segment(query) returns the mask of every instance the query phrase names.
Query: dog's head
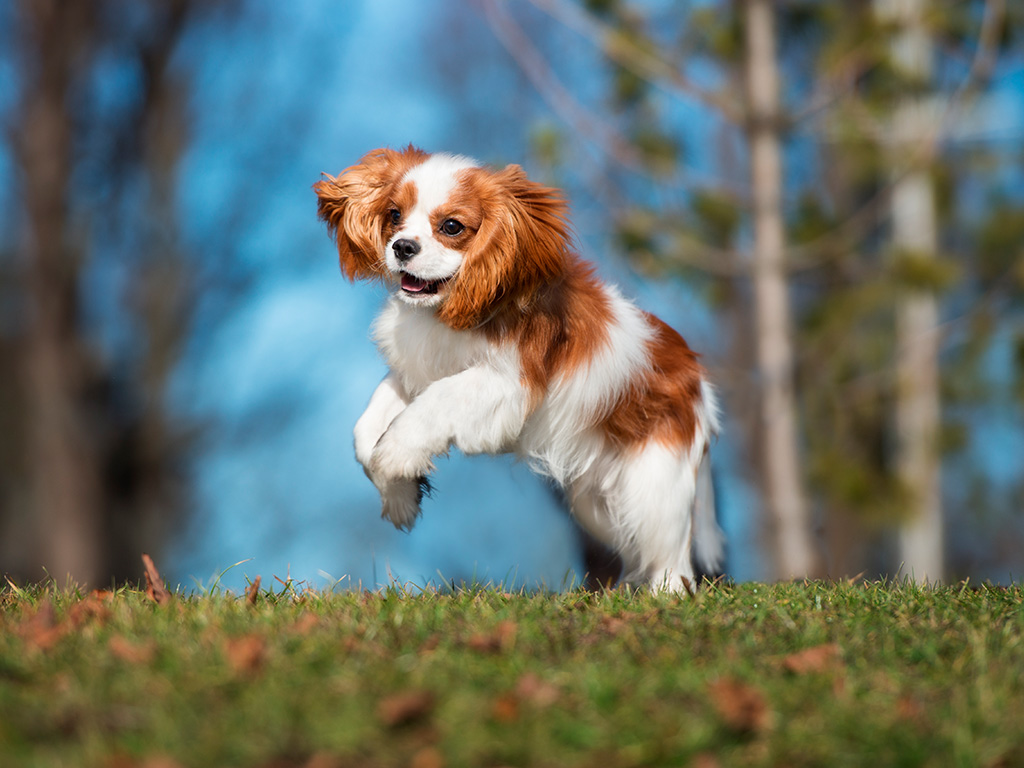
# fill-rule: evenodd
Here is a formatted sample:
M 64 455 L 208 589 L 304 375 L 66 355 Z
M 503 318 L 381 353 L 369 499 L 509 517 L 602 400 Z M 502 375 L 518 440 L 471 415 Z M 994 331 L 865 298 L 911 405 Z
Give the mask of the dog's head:
M 527 303 L 539 286 L 560 276 L 566 268 L 569 240 L 565 201 L 557 191 L 530 181 L 520 167 L 512 164 L 501 170 L 488 169 L 467 158 L 448 154 L 428 154 L 411 146 L 402 151 L 384 149 L 373 151 L 337 178 L 327 176 L 314 186 L 319 199 L 318 212 L 337 242 L 342 270 L 349 279 L 379 277 L 392 284 L 397 295 L 406 303 L 435 308 L 439 318 L 453 329 L 476 328 L 507 306 Z

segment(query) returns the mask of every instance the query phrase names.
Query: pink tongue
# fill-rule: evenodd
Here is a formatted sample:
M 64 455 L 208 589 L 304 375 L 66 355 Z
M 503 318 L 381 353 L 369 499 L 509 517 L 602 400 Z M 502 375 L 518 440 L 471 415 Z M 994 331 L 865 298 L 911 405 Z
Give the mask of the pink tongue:
M 419 292 L 425 289 L 427 285 L 427 282 L 404 272 L 401 277 L 401 286 L 403 290 L 414 292 Z

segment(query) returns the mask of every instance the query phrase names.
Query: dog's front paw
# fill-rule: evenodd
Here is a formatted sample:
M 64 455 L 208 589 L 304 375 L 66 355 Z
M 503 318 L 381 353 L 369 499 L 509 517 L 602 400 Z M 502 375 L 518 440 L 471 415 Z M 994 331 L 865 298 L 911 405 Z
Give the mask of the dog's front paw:
M 368 471 L 371 476 L 389 481 L 394 480 L 408 480 L 417 481 L 431 473 L 434 469 L 430 450 L 420 446 L 414 435 L 404 435 L 395 423 L 380 438 L 374 448 L 369 461 Z
M 420 502 L 425 494 L 429 494 L 430 484 L 424 476 L 415 480 L 398 480 L 390 483 L 380 490 L 382 503 L 382 517 L 388 520 L 400 530 L 408 531 L 413 527 L 420 513 Z

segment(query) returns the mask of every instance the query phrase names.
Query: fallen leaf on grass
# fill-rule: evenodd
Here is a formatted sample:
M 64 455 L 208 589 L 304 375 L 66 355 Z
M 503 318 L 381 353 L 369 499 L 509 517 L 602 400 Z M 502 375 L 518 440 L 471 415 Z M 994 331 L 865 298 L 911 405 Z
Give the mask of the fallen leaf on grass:
M 434 747 L 424 747 L 416 752 L 413 756 L 410 763 L 410 768 L 443 768 L 444 764 L 444 760 L 442 755 L 438 749 Z
M 110 617 L 112 612 L 108 604 L 112 598 L 111 593 L 106 591 L 94 591 L 90 596 L 72 605 L 69 610 L 67 620 L 71 623 L 72 627 L 76 628 L 91 620 L 100 623 L 107 621 Z
M 508 650 L 513 644 L 518 627 L 514 621 L 501 621 L 492 633 L 480 633 L 472 635 L 467 642 L 468 647 L 476 651 L 493 653 Z
M 111 759 L 107 764 L 107 768 L 181 768 L 181 764 L 176 761 L 172 758 L 167 756 L 152 756 L 140 758 L 135 758 L 124 755 L 118 755 Z
M 903 694 L 897 701 L 896 710 L 898 718 L 916 725 L 921 726 L 926 722 L 926 709 L 918 700 L 909 695 Z
M 758 689 L 741 681 L 730 678 L 723 678 L 709 684 L 709 694 L 715 709 L 728 728 L 741 734 L 752 734 L 762 731 L 770 724 L 771 714 L 763 695 Z
M 156 644 L 151 641 L 144 643 L 135 643 L 120 635 L 115 635 L 108 641 L 108 649 L 113 656 L 129 664 L 147 664 L 153 660 L 156 650 Z
M 145 568 L 146 593 L 148 597 L 159 605 L 167 605 L 171 600 L 171 594 L 167 589 L 149 554 L 143 553 L 141 557 Z
M 259 764 L 259 768 L 344 768 L 347 764 L 337 757 L 327 752 L 317 752 L 307 759 L 303 757 L 287 756 L 278 757 Z
M 626 620 L 619 617 L 607 615 L 603 615 L 600 620 L 601 629 L 612 636 L 618 636 L 624 631 L 629 628 L 629 624 Z
M 716 757 L 712 754 L 707 752 L 703 752 L 696 755 L 690 764 L 692 768 L 720 768 L 720 764 Z
M 104 622 L 110 617 L 111 612 L 102 593 L 93 592 L 88 597 L 72 605 L 63 619 L 58 621 L 53 603 L 48 597 L 43 599 L 34 613 L 21 623 L 17 633 L 30 644 L 40 650 L 47 650 L 63 637 L 73 631 L 77 630 L 90 621 Z
M 54 645 L 67 631 L 66 625 L 57 624 L 55 608 L 49 598 L 44 598 L 36 609 L 34 613 L 21 623 L 17 633 L 27 642 L 40 650 L 46 650 Z
M 239 637 L 230 638 L 225 641 L 225 654 L 228 662 L 237 674 L 251 674 L 257 672 L 263 666 L 266 656 L 266 644 L 264 638 L 259 635 L 247 635 Z
M 787 671 L 797 675 L 824 672 L 841 664 L 840 651 L 838 644 L 830 643 L 808 648 L 785 657 L 781 662 Z
M 426 691 L 407 691 L 386 697 L 380 700 L 377 707 L 377 714 L 382 723 L 389 727 L 397 727 L 411 724 L 422 720 L 432 712 L 435 703 L 433 695 Z
M 342 768 L 345 764 L 338 758 L 325 752 L 318 752 L 311 756 L 304 764 L 302 768 Z
M 300 635 L 307 635 L 320 624 L 320 620 L 318 616 L 312 612 L 306 611 L 299 616 L 292 626 L 292 631 Z
M 520 704 L 518 696 L 509 693 L 499 696 L 494 702 L 492 708 L 492 716 L 495 721 L 503 723 L 510 723 L 518 720 L 519 716 Z
M 537 707 L 544 708 L 553 704 L 560 698 L 560 691 L 557 686 L 541 679 L 533 673 L 526 673 L 519 680 L 516 687 L 516 694 L 521 700 L 526 701 Z
M 254 581 L 246 588 L 246 601 L 251 606 L 255 606 L 259 595 L 259 590 L 261 582 L 261 576 L 257 575 Z

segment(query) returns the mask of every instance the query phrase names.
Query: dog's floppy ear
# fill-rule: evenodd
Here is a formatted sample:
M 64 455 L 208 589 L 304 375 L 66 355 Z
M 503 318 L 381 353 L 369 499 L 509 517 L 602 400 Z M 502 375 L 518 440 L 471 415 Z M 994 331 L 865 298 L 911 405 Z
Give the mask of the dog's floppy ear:
M 529 299 L 538 287 L 557 278 L 565 272 L 570 244 L 566 202 L 559 191 L 531 181 L 518 165 L 510 165 L 499 171 L 476 169 L 468 172 L 467 183 L 472 184 L 484 211 L 482 224 L 450 289 L 449 296 L 439 309 L 439 318 L 450 327 L 461 330 L 477 327 L 509 303 Z
M 345 276 L 351 280 L 385 275 L 383 256 L 383 217 L 387 211 L 391 189 L 407 170 L 427 158 L 426 153 L 410 145 L 405 150 L 379 149 L 366 154 L 359 163 L 348 168 L 338 178 L 326 174 L 313 188 L 318 197 L 318 216 L 327 224 L 328 230 L 337 243 L 341 268 Z

